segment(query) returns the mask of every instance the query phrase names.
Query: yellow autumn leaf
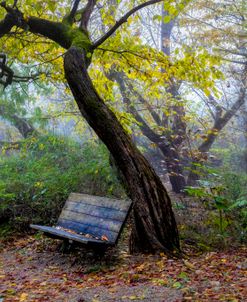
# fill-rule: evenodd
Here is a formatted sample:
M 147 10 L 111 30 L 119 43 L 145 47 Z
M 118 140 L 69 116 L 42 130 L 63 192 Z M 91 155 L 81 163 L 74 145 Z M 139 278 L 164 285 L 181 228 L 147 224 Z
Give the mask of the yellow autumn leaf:
M 27 301 L 28 294 L 26 293 L 22 293 L 20 297 L 20 300 L 18 301 L 22 302 Z
M 128 297 L 130 298 L 128 299 L 133 300 L 137 300 L 138 298 L 138 297 L 133 295 Z
M 186 260 L 183 261 L 186 267 L 188 267 L 188 268 L 193 270 L 194 268 L 195 270 L 195 266 L 193 264 Z

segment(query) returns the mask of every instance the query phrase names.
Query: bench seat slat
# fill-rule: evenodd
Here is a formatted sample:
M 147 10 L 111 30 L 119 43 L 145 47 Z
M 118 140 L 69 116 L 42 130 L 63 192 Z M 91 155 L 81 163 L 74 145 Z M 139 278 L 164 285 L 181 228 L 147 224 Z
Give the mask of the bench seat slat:
M 103 229 L 101 227 L 94 225 L 88 225 L 83 222 L 85 221 L 78 222 L 64 219 L 60 219 L 58 224 L 57 225 L 65 228 L 73 230 L 80 233 L 89 234 L 94 235 L 92 236 L 101 238 L 103 235 L 107 237 L 109 241 L 114 243 L 118 235 L 118 232 L 115 232 Z
M 95 196 L 86 194 L 72 193 L 71 193 L 68 198 L 67 202 L 65 203 L 67 204 L 71 202 L 86 203 L 86 204 L 95 205 L 101 207 L 106 207 L 117 210 L 128 212 L 131 202 L 126 200 L 108 198 L 106 197 Z
M 60 237 L 71 240 L 83 243 L 83 244 L 87 244 L 91 242 L 97 244 L 101 245 L 105 245 L 107 244 L 111 245 L 111 243 L 110 242 L 106 242 L 101 240 L 97 240 L 92 238 L 87 238 L 81 235 L 77 234 L 72 234 L 63 230 L 57 229 L 55 227 L 43 226 L 39 225 L 35 225 L 31 224 L 30 227 L 37 230 L 42 231 L 42 232 L 51 234 L 55 236 Z
M 112 208 L 105 207 L 98 205 L 93 205 L 85 203 L 82 203 L 71 201 L 65 205 L 63 209 L 63 211 L 69 211 L 77 213 L 86 214 L 97 217 L 114 220 L 114 221 L 118 221 L 122 222 L 125 220 L 126 214 L 126 210 L 120 210 Z
M 122 221 L 118 221 L 110 219 L 106 219 L 99 217 L 91 216 L 90 214 L 86 214 L 75 212 L 64 210 L 60 216 L 57 224 L 60 225 L 60 221 L 64 219 L 76 222 L 82 222 L 83 224 L 90 225 L 93 227 L 96 226 L 99 228 L 110 231 L 118 233 L 120 228 L 122 224 Z M 81 232 L 84 232 L 82 228 Z

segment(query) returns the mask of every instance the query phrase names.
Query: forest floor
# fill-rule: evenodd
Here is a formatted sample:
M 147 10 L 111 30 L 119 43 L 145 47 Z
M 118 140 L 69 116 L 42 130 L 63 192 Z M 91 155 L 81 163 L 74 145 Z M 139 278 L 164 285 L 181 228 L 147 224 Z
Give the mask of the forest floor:
M 93 254 L 83 249 L 78 249 L 68 254 L 63 254 L 58 251 L 58 241 L 41 236 L 27 236 L 13 239 L 1 244 L 0 267 L 0 302 L 24 301 L 39 302 L 53 301 L 60 302 L 95 302 L 118 301 L 122 302 L 129 301 L 171 302 L 188 301 L 229 301 L 233 302 L 246 301 L 247 293 L 247 268 L 246 253 L 247 249 L 243 247 L 234 250 L 200 253 L 194 249 L 184 248 L 188 256 L 184 259 L 168 259 L 164 254 L 154 255 L 138 255 L 132 256 L 128 254 L 126 240 L 122 240 L 116 249 L 109 250 L 108 254 L 103 259 L 95 260 Z

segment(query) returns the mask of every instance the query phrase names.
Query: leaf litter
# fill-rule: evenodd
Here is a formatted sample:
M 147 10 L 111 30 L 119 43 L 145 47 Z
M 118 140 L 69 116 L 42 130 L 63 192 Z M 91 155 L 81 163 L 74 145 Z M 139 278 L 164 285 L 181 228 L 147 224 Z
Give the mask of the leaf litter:
M 109 241 L 108 237 L 105 235 L 104 234 L 100 237 L 95 236 L 92 234 L 87 233 L 77 232 L 71 229 L 66 228 L 59 226 L 54 226 L 55 229 L 64 231 L 65 232 L 72 234 L 80 235 L 84 237 L 98 240 L 105 241 Z
M 246 247 L 226 251 L 210 252 L 198 255 L 193 252 L 188 259 L 169 259 L 162 253 L 158 255 L 129 255 L 126 245 L 121 244 L 115 249 L 110 249 L 107 255 L 101 259 L 96 259 L 92 252 L 81 248 L 69 254 L 63 254 L 58 251 L 58 242 L 44 237 L 38 238 L 31 236 L 26 236 L 9 243 L 2 248 L 0 259 L 0 302 L 7 302 L 21 301 L 34 302 L 48 301 L 69 302 L 140 301 L 165 302 L 194 301 L 198 302 L 221 301 L 237 302 L 246 301 L 247 293 L 247 276 Z

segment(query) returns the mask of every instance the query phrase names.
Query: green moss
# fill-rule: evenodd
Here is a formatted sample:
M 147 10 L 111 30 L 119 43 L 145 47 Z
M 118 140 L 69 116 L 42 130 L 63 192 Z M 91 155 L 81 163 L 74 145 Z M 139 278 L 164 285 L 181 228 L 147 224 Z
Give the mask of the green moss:
M 71 46 L 75 46 L 86 50 L 87 51 L 89 50 L 92 44 L 90 40 L 86 34 L 82 31 L 79 29 L 72 29 L 74 28 L 70 29 L 69 34 L 71 36 L 72 42 Z
M 82 30 L 78 28 L 73 28 L 71 24 L 69 23 L 67 19 L 64 19 L 62 23 L 64 26 L 64 33 L 68 38 L 71 42 L 71 46 L 75 46 L 82 49 L 86 50 L 88 52 L 90 49 L 92 45 L 87 33 Z

